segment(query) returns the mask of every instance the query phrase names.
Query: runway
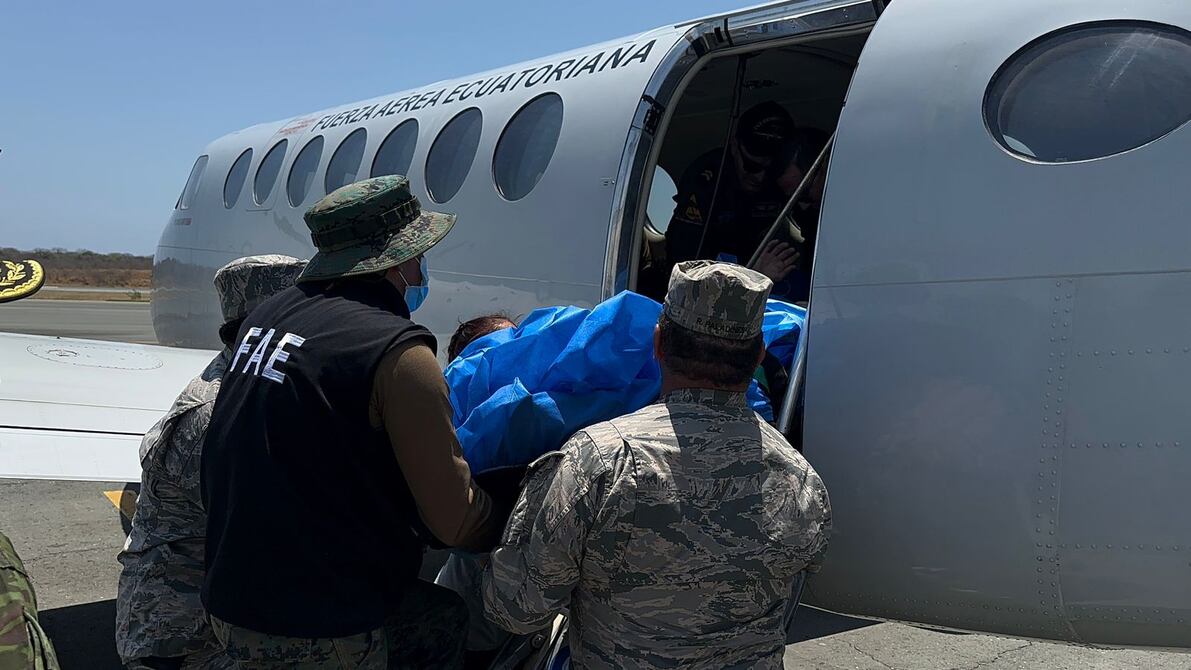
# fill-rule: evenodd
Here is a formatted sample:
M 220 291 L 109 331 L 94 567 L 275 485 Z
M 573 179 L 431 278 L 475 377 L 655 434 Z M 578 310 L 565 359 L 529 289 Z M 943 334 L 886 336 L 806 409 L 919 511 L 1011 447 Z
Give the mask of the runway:
M 121 490 L 125 483 L 67 482 L 0 480 L 0 529 L 11 538 L 23 558 L 37 589 L 44 626 L 56 645 L 63 668 L 119 669 L 113 643 L 116 587 L 120 567 L 116 557 L 124 542 L 127 523 L 104 493 Z M 824 670 L 1003 670 L 1023 668 L 1115 670 L 1120 669 L 1191 670 L 1191 655 L 1127 650 L 1098 650 L 980 635 L 947 634 L 894 623 L 874 623 L 803 608 L 798 613 L 797 635 L 785 652 L 785 667 Z M 147 304 L 35 300 L 0 305 L 0 331 L 150 343 L 154 342 Z
M 149 302 L 114 302 L 79 300 L 47 300 L 30 299 L 0 304 L 0 332 L 9 332 L 148 344 L 157 344 L 151 321 Z
M 11 537 L 34 580 L 43 613 L 43 623 L 56 645 L 64 668 L 119 669 L 113 645 L 116 586 L 120 567 L 116 559 L 126 536 L 119 512 L 103 493 L 124 488 L 122 483 L 64 482 L 0 480 L 0 528 Z M 876 624 L 804 608 L 799 613 L 797 638 L 786 650 L 784 667 L 823 670 L 1006 670 L 1024 668 L 1116 670 L 1120 669 L 1191 670 L 1191 655 L 1136 651 L 1105 651 L 978 635 L 947 634 L 898 624 Z

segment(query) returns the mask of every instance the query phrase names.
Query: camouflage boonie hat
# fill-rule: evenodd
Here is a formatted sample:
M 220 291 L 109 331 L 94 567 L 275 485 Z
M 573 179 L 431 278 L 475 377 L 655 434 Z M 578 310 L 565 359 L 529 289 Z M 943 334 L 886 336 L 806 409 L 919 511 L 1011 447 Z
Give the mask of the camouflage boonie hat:
M 673 268 L 664 305 L 664 313 L 674 323 L 702 334 L 736 340 L 748 340 L 760 334 L 767 299 L 772 286 L 771 280 L 763 274 L 734 264 L 704 260 L 681 262 Z
M 452 228 L 456 220 L 456 215 L 423 211 L 418 200 L 410 191 L 408 179 L 398 174 L 368 179 L 344 186 L 325 196 L 306 212 L 304 218 L 318 251 L 310 261 L 299 281 L 304 282 L 375 273 L 394 267 L 427 251 L 440 241 Z
M 294 285 L 306 265 L 306 261 L 284 255 L 271 254 L 244 257 L 234 260 L 221 268 L 215 273 L 214 284 L 219 298 L 224 324 L 245 317 L 257 306 L 270 297 Z

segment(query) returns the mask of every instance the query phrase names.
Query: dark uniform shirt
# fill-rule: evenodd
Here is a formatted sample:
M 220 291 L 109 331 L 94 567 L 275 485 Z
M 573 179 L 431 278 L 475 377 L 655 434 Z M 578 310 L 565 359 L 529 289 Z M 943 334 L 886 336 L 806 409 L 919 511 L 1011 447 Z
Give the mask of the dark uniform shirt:
M 680 180 L 675 197 L 676 207 L 667 232 L 667 258 L 672 263 L 699 258 L 719 259 L 746 265 L 766 232 L 776 219 L 787 199 L 771 180 L 757 193 L 744 192 L 740 187 L 730 158 L 725 167 L 725 172 L 716 195 L 716 175 L 720 165 L 722 150 L 716 149 L 703 155 L 689 167 Z M 700 252 L 700 241 L 704 236 L 704 227 L 707 233 Z
M 353 635 L 379 627 L 397 608 L 417 575 L 427 535 L 407 475 L 408 459 L 397 460 L 389 435 L 407 432 L 400 412 L 390 411 L 386 386 L 399 383 L 406 374 L 383 374 L 414 367 L 417 355 L 431 356 L 434 341 L 429 332 L 411 322 L 399 291 L 387 283 L 345 282 L 340 285 L 302 284 L 274 296 L 257 308 L 245 322 L 215 406 L 202 457 L 202 496 L 209 513 L 203 602 L 215 618 L 256 632 L 289 637 L 320 638 Z M 451 467 L 455 462 L 452 443 L 420 444 L 425 457 Z M 418 413 L 440 412 L 446 393 L 435 398 L 403 398 Z M 460 472 L 465 503 L 485 507 L 485 496 L 466 486 L 466 471 Z M 467 525 L 467 514 L 453 514 L 456 526 Z

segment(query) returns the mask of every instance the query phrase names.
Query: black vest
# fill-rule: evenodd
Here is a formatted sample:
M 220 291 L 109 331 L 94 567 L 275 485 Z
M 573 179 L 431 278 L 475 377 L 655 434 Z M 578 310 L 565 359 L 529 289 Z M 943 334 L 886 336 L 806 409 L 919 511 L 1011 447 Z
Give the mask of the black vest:
M 408 582 L 417 578 L 424 546 L 411 528 L 419 524 L 416 507 L 384 432 L 370 428 L 369 409 L 375 371 L 383 355 L 400 342 L 421 338 L 434 349 L 435 342 L 428 330 L 412 323 L 400 292 L 388 283 L 351 282 L 300 284 L 269 299 L 250 314 L 238 333 L 233 361 L 224 376 L 202 452 L 202 492 L 208 515 L 203 603 L 215 618 L 263 633 L 296 637 L 336 637 L 360 633 L 380 626 Z

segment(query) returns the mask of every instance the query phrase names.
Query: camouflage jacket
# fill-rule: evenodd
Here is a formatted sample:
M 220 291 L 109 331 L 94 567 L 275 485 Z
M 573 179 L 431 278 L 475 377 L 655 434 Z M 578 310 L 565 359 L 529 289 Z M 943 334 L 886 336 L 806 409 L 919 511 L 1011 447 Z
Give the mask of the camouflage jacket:
M 23 564 L 9 539 L 0 532 L 0 670 L 57 670 L 59 666 L 52 645 L 39 624 L 35 592 Z
M 533 464 L 499 547 L 494 551 L 483 582 L 486 616 L 514 633 L 537 630 L 562 608 L 569 608 L 571 652 L 577 668 L 739 667 L 744 668 L 781 668 L 784 649 L 783 612 L 795 575 L 824 548 L 830 521 L 829 499 L 822 481 L 800 454 L 746 405 L 744 394 L 682 389 L 636 413 L 591 427 L 573 436 L 560 452 L 546 455 Z
M 210 362 L 204 371 L 187 385 L 168 412 L 146 434 L 141 445 L 142 483 L 130 534 L 119 559 L 123 566 L 118 585 L 116 624 L 116 650 L 124 661 L 150 656 L 180 656 L 207 650 L 216 645 L 199 597 L 204 574 L 206 515 L 201 502 L 200 475 L 201 449 L 220 382 L 229 360 L 226 349 Z

